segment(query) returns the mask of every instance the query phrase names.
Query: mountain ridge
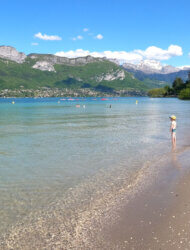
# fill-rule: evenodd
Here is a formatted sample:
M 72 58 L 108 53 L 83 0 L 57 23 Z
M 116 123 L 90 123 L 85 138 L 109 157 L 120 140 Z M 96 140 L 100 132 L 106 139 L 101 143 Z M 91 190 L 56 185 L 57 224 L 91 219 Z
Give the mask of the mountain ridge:
M 131 71 L 118 64 L 116 60 L 104 58 L 98 58 L 90 56 L 74 58 L 70 58 L 62 57 L 50 54 L 42 54 L 32 53 L 28 55 L 17 51 L 14 47 L 8 46 L 0 46 L 0 89 L 30 89 L 45 88 L 72 89 L 87 89 L 99 91 L 103 94 L 108 93 L 113 94 L 117 93 L 129 95 L 129 93 L 136 93 L 140 95 L 146 95 L 147 91 L 153 88 L 157 88 L 162 87 L 168 83 L 164 80 L 160 80 L 153 77 L 146 77 L 151 75 L 149 74 L 145 74 L 141 77 L 133 70 Z M 162 76 L 166 76 L 168 74 L 162 74 Z
M 95 58 L 90 56 L 75 58 L 64 58 L 49 54 L 38 54 L 34 53 L 27 56 L 22 54 L 12 47 L 5 46 L 0 48 L 0 90 L 3 90 L 1 97 L 6 95 L 6 89 L 13 91 L 14 90 L 19 90 L 18 93 L 27 90 L 29 94 L 34 90 L 44 88 L 54 89 L 56 88 L 62 91 L 73 90 L 89 90 L 97 92 L 102 95 L 110 93 L 112 95 L 120 95 L 118 94 L 127 95 L 136 93 L 139 95 L 145 95 L 150 88 L 158 86 L 160 84 L 142 82 L 126 71 L 121 67 L 115 63 L 103 58 Z
M 140 63 L 136 64 L 128 63 L 124 63 L 123 66 L 124 68 L 129 69 L 138 70 L 143 72 L 147 74 L 158 73 L 162 74 L 166 74 L 180 71 L 181 69 L 178 68 L 170 65 L 165 65 L 163 66 L 160 62 L 153 60 L 143 60 L 145 61 L 140 61 Z
M 174 78 L 179 77 L 182 78 L 185 82 L 188 78 L 188 72 L 190 71 L 190 67 L 188 68 L 187 66 L 182 69 L 178 67 L 174 67 L 169 65 L 162 66 L 161 63 L 155 61 L 147 60 L 144 61 L 139 64 L 130 64 L 126 63 L 122 65 L 123 68 L 128 72 L 129 72 L 133 73 L 136 78 L 142 81 L 146 80 L 144 79 L 148 79 L 166 82 L 171 85 L 171 83 L 176 79 Z M 154 65 L 154 62 L 156 62 L 158 67 L 152 67 L 151 63 L 152 61 Z M 147 61 L 151 62 L 149 63 L 148 65 Z
M 11 46 L 7 46 L 3 45 L 4 46 L 0 46 L 0 58 L 3 58 L 8 59 L 14 61 L 18 63 L 23 63 L 25 60 L 27 56 L 22 52 L 18 52 L 15 48 Z

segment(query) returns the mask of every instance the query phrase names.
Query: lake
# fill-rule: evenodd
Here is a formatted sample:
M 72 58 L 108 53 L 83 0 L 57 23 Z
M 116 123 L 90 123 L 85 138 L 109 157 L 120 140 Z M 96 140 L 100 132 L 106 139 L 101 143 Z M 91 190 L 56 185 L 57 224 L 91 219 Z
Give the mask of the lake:
M 123 98 L 66 98 L 62 100 L 58 98 L 15 98 L 0 99 L 0 222 L 0 233 L 4 234 L 19 224 L 20 228 L 39 217 L 45 218 L 54 211 L 61 211 L 60 218 L 65 218 L 74 224 L 78 219 L 79 211 L 89 211 L 94 201 L 99 201 L 99 208 L 103 212 L 107 205 L 106 194 L 110 194 L 109 199 L 114 199 L 118 189 L 122 189 L 126 184 L 132 185 L 139 172 L 147 165 L 153 163 L 171 152 L 171 145 L 169 129 L 170 123 L 169 116 L 173 114 L 177 115 L 177 147 L 182 148 L 189 145 L 190 137 L 189 129 L 190 125 L 190 102 L 179 100 L 175 98 L 158 98 L 153 99 L 146 97 L 127 97 Z M 63 229 L 67 231 L 68 226 L 72 232 L 71 226 L 68 222 Z

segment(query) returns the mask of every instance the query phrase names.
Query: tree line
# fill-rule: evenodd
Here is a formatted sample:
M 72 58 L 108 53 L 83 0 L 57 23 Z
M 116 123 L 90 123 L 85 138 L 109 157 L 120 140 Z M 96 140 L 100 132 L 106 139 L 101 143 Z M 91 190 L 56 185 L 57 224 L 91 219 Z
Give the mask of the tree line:
M 189 100 L 190 98 L 190 80 L 185 81 L 185 83 L 181 78 L 177 77 L 173 82 L 171 87 L 167 85 L 165 87 L 161 88 L 151 89 L 148 93 L 149 96 L 152 97 L 177 97 L 184 100 Z

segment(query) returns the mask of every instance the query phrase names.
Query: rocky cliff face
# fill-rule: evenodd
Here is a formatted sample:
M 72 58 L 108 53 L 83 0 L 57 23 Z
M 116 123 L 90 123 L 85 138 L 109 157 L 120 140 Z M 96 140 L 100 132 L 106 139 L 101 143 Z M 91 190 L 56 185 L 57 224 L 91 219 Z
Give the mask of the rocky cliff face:
M 124 80 L 125 76 L 125 74 L 124 70 L 115 70 L 117 71 L 112 71 L 106 74 L 103 74 L 96 77 L 95 79 L 97 82 L 106 81 L 120 80 Z
M 23 53 L 18 51 L 14 48 L 10 46 L 0 46 L 0 58 L 2 58 L 17 62 L 18 63 L 23 63 L 27 57 L 28 58 L 35 59 L 37 63 L 33 65 L 33 68 L 37 68 L 41 70 L 55 71 L 53 65 L 56 64 L 62 64 L 74 66 L 83 65 L 87 64 L 87 63 L 104 61 L 106 59 L 100 58 L 96 58 L 89 56 L 84 57 L 72 58 L 60 57 L 55 55 L 49 54 L 30 54 L 27 56 Z
M 29 54 L 28 57 L 29 58 L 37 60 L 44 61 L 51 63 L 52 65 L 57 64 L 73 65 L 73 66 L 84 65 L 88 63 L 95 62 L 97 62 L 105 60 L 106 59 L 99 58 L 95 58 L 90 56 L 74 58 L 59 57 L 59 56 L 48 54 Z
M 32 68 L 37 69 L 44 71 L 51 71 L 55 72 L 55 70 L 53 66 L 50 62 L 44 61 L 37 61 L 39 62 L 35 62 L 37 63 L 33 65 Z
M 24 53 L 20 52 L 19 52 L 14 48 L 10 46 L 0 46 L 0 58 L 3 58 L 8 59 L 14 61 L 18 63 L 23 63 L 25 61 L 26 55 Z
M 109 60 L 111 62 L 115 63 L 116 65 L 120 65 L 120 62 L 116 59 L 109 58 L 109 59 L 105 57 L 104 58 L 105 60 Z

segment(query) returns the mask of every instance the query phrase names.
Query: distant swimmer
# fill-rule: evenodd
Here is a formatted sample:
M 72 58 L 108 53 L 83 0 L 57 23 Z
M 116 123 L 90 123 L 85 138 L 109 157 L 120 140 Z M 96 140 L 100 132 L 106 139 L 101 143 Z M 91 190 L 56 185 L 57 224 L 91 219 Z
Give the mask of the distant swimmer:
M 112 107 L 110 103 L 109 109 L 110 108 Z
M 86 108 L 85 104 L 84 106 L 83 104 L 83 108 Z
M 171 132 L 172 146 L 174 150 L 176 147 L 176 129 L 177 125 L 176 122 L 176 117 L 177 116 L 173 115 L 169 117 L 171 121 L 170 132 Z
M 77 103 L 76 108 L 80 108 L 80 105 L 78 104 Z
M 136 104 L 138 104 L 138 100 L 136 100 Z

